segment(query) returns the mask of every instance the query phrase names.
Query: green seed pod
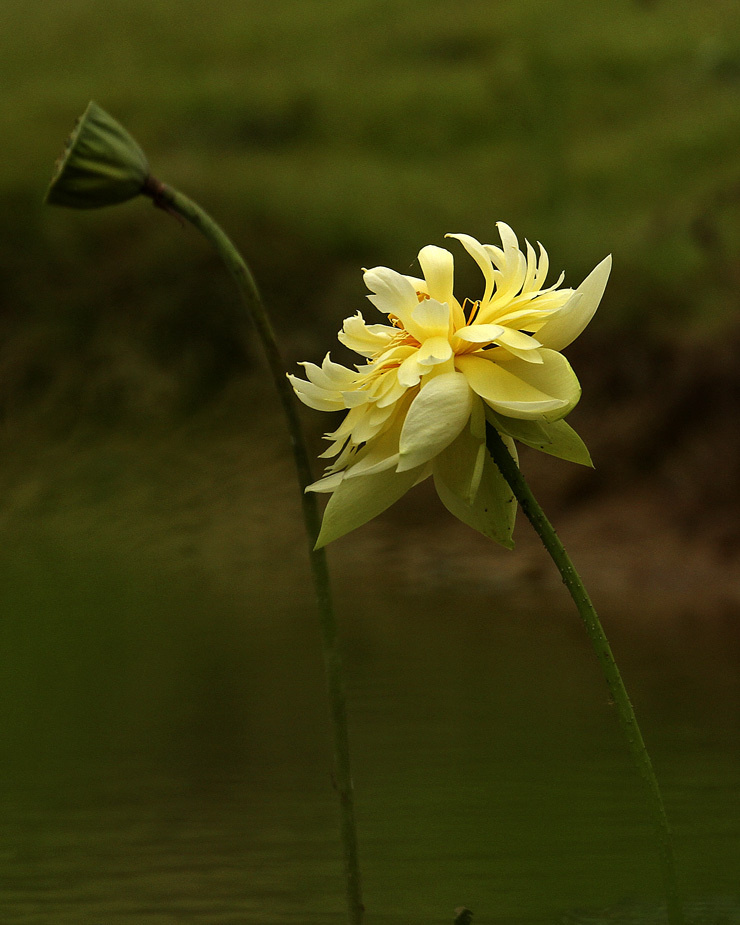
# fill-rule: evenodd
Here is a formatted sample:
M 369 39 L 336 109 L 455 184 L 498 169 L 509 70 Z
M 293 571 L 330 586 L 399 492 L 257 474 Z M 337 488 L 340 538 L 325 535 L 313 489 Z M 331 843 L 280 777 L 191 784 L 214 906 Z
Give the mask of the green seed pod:
M 45 198 L 47 203 L 74 208 L 96 208 L 123 202 L 140 195 L 149 176 L 149 167 L 146 157 L 140 147 L 120 124 L 94 102 L 90 102 L 68 139 L 64 151 L 55 166 L 55 172 Z

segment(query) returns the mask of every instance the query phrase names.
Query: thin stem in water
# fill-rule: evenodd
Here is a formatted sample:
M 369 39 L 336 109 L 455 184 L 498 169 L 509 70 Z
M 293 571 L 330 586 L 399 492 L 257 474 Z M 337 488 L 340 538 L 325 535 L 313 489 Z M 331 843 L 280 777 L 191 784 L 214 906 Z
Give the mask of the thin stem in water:
M 604 631 L 590 598 L 565 548 L 536 500 L 518 467 L 495 428 L 487 423 L 487 446 L 494 460 L 559 571 L 583 622 L 600 665 L 626 737 L 634 764 L 644 783 L 656 832 L 659 857 L 665 893 L 669 925 L 683 925 L 684 919 L 678 889 L 669 825 L 660 789 L 634 710 Z
M 144 191 L 163 210 L 192 224 L 209 242 L 222 259 L 237 285 L 245 308 L 258 333 L 287 422 L 301 493 L 303 518 L 308 541 L 311 569 L 319 613 L 328 693 L 331 711 L 335 754 L 335 784 L 339 799 L 341 840 L 343 849 L 348 908 L 350 925 L 361 925 L 364 911 L 361 893 L 353 787 L 350 769 L 348 726 L 341 654 L 325 550 L 313 549 L 319 534 L 321 520 L 315 495 L 304 490 L 313 481 L 308 453 L 293 394 L 272 325 L 251 272 L 233 243 L 215 221 L 196 203 L 175 189 L 150 177 Z

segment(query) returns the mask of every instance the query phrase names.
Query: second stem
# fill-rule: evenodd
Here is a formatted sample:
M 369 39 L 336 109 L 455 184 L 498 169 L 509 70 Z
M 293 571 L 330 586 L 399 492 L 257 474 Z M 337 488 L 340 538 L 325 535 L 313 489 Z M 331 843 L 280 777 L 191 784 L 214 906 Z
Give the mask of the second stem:
M 309 549 L 309 557 L 319 614 L 328 693 L 332 718 L 335 764 L 335 786 L 339 797 L 340 832 L 343 849 L 346 889 L 350 925 L 361 925 L 364 911 L 361 893 L 353 787 L 351 775 L 347 713 L 341 654 L 325 550 L 314 550 L 320 527 L 320 518 L 315 495 L 304 490 L 313 481 L 309 457 L 294 398 L 272 326 L 251 273 L 236 247 L 216 222 L 196 203 L 178 191 L 150 177 L 145 191 L 159 207 L 188 221 L 207 239 L 221 258 L 235 281 L 247 312 L 258 333 L 287 422 L 301 492 L 302 510 Z

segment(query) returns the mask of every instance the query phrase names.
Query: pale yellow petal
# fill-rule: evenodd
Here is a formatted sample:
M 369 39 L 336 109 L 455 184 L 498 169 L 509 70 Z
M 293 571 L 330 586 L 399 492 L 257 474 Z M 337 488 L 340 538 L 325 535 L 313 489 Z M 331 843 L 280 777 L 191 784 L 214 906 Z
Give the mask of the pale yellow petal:
M 526 351 L 533 350 L 542 346 L 538 340 L 522 331 L 511 328 L 503 328 L 502 333 L 492 339 L 498 344 L 504 346 Z
M 328 352 L 321 367 L 309 362 L 305 362 L 298 364 L 304 367 L 309 380 L 318 387 L 333 393 L 352 385 L 358 378 L 357 373 L 343 366 L 332 362 Z
M 505 254 L 512 253 L 519 250 L 518 238 L 512 228 L 506 222 L 498 221 L 496 226 L 500 236 Z
M 538 244 L 540 254 L 535 277 L 533 283 L 533 287 L 539 290 L 544 285 L 549 269 L 549 257 L 546 250 L 539 241 Z
M 367 410 L 363 407 L 358 407 L 349 410 L 338 427 L 334 432 L 330 432 L 324 435 L 328 439 L 338 440 L 350 436 L 354 428 L 364 416 Z
M 526 258 L 527 268 L 525 278 L 522 287 L 522 292 L 527 293 L 535 291 L 535 281 L 537 269 L 537 256 L 532 246 L 528 240 L 525 240 L 526 252 Z
M 374 295 L 368 297 L 373 304 L 381 311 L 386 314 L 400 315 L 418 305 L 418 300 L 415 289 L 409 279 L 401 274 L 386 267 L 378 267 L 364 272 L 364 282 Z
M 343 323 L 343 328 L 338 335 L 338 340 L 350 349 L 362 356 L 371 357 L 383 350 L 397 333 L 397 330 L 387 325 L 376 324 L 368 326 L 359 312 L 354 316 L 346 319 Z
M 357 379 L 357 372 L 346 367 L 331 360 L 330 354 L 327 353 L 322 363 L 322 373 L 326 376 L 328 381 L 336 388 L 346 387 Z
M 516 358 L 500 364 L 479 355 L 459 356 L 456 360 L 456 365 L 466 377 L 472 389 L 497 411 L 505 415 L 516 418 L 542 420 L 556 420 L 566 415 L 576 404 L 580 396 L 580 387 L 577 379 L 566 359 L 560 353 L 542 348 L 543 363 L 538 365 L 525 362 Z
M 506 303 L 520 292 L 526 277 L 527 265 L 525 256 L 520 251 L 517 238 L 510 226 L 503 222 L 498 222 L 497 226 L 503 245 L 503 250 L 490 245 L 483 246 L 497 269 L 495 276 L 496 289 L 491 304 L 499 304 Z
M 327 467 L 326 474 L 341 472 L 347 468 L 351 463 L 353 458 L 356 454 L 357 450 L 357 446 L 352 440 L 348 440 L 345 446 L 331 465 Z
M 316 410 L 325 411 L 331 411 L 342 410 L 345 406 L 340 394 L 323 389 L 309 381 L 303 380 L 291 374 L 287 374 L 296 395 L 304 404 Z
M 594 269 L 575 291 L 573 295 L 563 308 L 553 314 L 537 331 L 537 337 L 546 346 L 555 350 L 562 350 L 578 337 L 593 317 L 603 295 L 611 269 L 611 256 L 608 256 Z
M 505 328 L 497 324 L 481 324 L 476 323 L 464 327 L 455 332 L 457 337 L 466 342 L 473 343 L 491 343 L 505 332 Z
M 340 454 L 345 447 L 348 438 L 347 437 L 334 441 L 325 451 L 319 454 L 319 459 L 328 459 Z
M 399 443 L 400 459 L 397 471 L 405 471 L 428 461 L 453 441 L 464 427 L 470 416 L 472 405 L 472 393 L 465 376 L 458 372 L 439 375 L 423 387 L 409 408 L 401 434 Z
M 366 391 L 359 389 L 350 390 L 341 392 L 341 395 L 344 403 L 347 408 L 357 407 L 368 403 L 369 399 L 368 393 Z
M 404 419 L 400 417 L 384 432 L 366 444 L 358 453 L 353 462 L 346 472 L 347 478 L 353 478 L 396 467 L 399 460 L 399 438 Z
M 421 342 L 430 337 L 448 337 L 450 330 L 450 309 L 448 304 L 432 299 L 426 299 L 416 305 L 411 315 L 416 326 L 414 334 Z
M 410 388 L 418 385 L 422 375 L 426 370 L 418 364 L 418 350 L 403 361 L 397 371 L 398 383 L 405 388 Z
M 390 386 L 376 402 L 377 408 L 383 408 L 395 404 L 404 394 L 407 390 L 407 386 L 399 380 L 398 375 L 393 376 L 391 372 L 386 374 L 390 381 Z
M 496 362 L 500 362 L 504 363 L 509 362 L 513 359 L 518 359 L 528 363 L 541 364 L 544 362 L 543 357 L 539 350 L 521 350 L 508 346 L 506 347 L 501 347 L 500 351 L 491 357 Z
M 364 409 L 364 413 L 352 430 L 352 441 L 358 445 L 373 439 L 383 428 L 385 421 L 374 414 L 374 406 L 369 405 Z M 394 411 L 392 409 L 381 409 L 382 412 Z
M 311 484 L 306 487 L 305 491 L 309 491 L 319 493 L 329 493 L 335 491 L 343 481 L 345 473 L 342 471 L 340 472 L 334 472 Z
M 365 282 L 374 294 L 367 297 L 380 311 L 389 315 L 398 318 L 405 330 L 419 340 L 423 339 L 425 333 L 418 326 L 412 316 L 412 312 L 419 304 L 416 291 L 409 278 L 385 267 L 379 267 L 365 272 Z
M 431 337 L 424 342 L 417 353 L 417 362 L 423 366 L 433 366 L 445 362 L 451 358 L 453 354 L 452 348 L 447 337 L 435 336 L 437 337 Z

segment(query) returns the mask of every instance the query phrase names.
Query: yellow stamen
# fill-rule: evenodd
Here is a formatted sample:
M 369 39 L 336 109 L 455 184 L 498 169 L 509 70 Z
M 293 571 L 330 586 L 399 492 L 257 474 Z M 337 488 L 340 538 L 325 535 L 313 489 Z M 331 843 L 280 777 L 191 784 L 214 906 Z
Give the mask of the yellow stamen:
M 463 312 L 466 316 L 468 325 L 472 324 L 480 308 L 481 304 L 480 300 L 473 301 L 468 298 L 466 298 L 462 306 Z

